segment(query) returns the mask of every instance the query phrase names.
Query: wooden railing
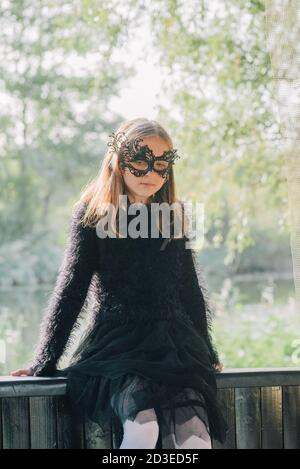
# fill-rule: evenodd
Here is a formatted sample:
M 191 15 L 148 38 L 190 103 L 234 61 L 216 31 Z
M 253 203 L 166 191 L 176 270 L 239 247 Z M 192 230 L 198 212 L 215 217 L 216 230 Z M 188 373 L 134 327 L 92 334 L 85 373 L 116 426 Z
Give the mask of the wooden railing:
M 272 369 L 227 369 L 217 374 L 218 391 L 229 427 L 226 443 L 222 446 L 218 441 L 213 441 L 213 449 L 300 449 L 300 368 Z M 18 377 L 2 376 L 0 380 L 0 448 L 58 448 L 90 448 L 117 449 L 118 445 L 113 424 L 110 435 L 105 441 L 97 435 L 98 425 L 85 416 L 74 413 L 66 391 L 66 378 Z M 156 448 L 163 449 L 159 438 Z

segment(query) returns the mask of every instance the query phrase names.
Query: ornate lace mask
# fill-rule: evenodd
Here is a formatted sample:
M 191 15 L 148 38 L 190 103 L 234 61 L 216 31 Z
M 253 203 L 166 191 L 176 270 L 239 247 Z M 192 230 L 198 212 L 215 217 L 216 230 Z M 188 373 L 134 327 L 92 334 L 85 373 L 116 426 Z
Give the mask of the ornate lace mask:
M 144 176 L 144 175 L 153 170 L 162 177 L 165 178 L 170 170 L 172 165 L 176 159 L 181 157 L 177 153 L 177 149 L 167 150 L 162 155 L 156 156 L 154 155 L 152 150 L 146 145 L 141 146 L 140 143 L 144 138 L 134 139 L 133 141 L 129 141 L 123 132 L 114 133 L 109 135 L 110 139 L 107 145 L 113 148 L 114 152 L 121 153 L 120 167 L 123 169 L 128 168 L 131 173 L 138 177 Z

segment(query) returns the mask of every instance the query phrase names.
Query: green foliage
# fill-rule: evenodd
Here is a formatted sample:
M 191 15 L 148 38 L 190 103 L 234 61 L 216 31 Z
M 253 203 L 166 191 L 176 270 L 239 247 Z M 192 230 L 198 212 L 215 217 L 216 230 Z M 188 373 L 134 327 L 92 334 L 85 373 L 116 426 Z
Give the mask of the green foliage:
M 163 68 L 167 72 L 166 81 L 161 90 L 162 101 L 157 118 L 168 129 L 183 157 L 175 166 L 176 182 L 184 198 L 205 204 L 205 248 L 201 254 L 203 263 L 214 277 L 268 270 L 287 270 L 291 268 L 288 240 L 288 201 L 281 131 L 274 115 L 276 95 L 269 54 L 266 49 L 265 2 L 257 0 L 203 0 L 196 5 L 194 1 L 164 0 L 131 0 L 123 4 L 115 1 L 79 0 L 73 2 L 9 0 L 0 5 L 0 91 L 4 101 L 0 111 L 1 136 L 0 149 L 0 287 L 13 289 L 18 285 L 35 286 L 54 282 L 64 245 L 70 207 L 79 190 L 98 170 L 106 143 L 102 140 L 122 119 L 107 112 L 110 97 L 118 93 L 122 83 L 135 72 L 125 62 L 112 57 L 134 32 L 141 17 L 150 20 L 153 46 Z M 252 304 L 234 288 L 227 293 L 221 290 L 220 309 L 215 325 L 215 337 L 226 367 L 295 366 L 295 319 L 290 311 L 290 303 L 279 305 L 264 300 L 267 294 Z M 10 349 L 9 369 L 16 368 L 24 358 L 31 356 L 32 336 L 36 336 L 42 302 L 36 305 L 28 293 L 20 295 L 20 304 L 0 310 L 0 340 Z
M 204 203 L 206 246 L 217 249 L 224 245 L 223 269 L 235 272 L 243 254 L 256 244 L 264 243 L 263 231 L 277 228 L 286 235 L 288 226 L 287 197 L 283 152 L 278 144 L 282 135 L 274 116 L 275 93 L 269 58 L 265 45 L 264 1 L 221 0 L 216 10 L 214 2 L 202 0 L 195 10 L 193 1 L 155 0 L 146 6 L 141 0 L 131 0 L 121 8 L 116 1 L 79 0 L 74 3 L 11 1 L 0 6 L 0 37 L 3 47 L 0 51 L 1 89 L 8 104 L 0 110 L 0 120 L 4 136 L 0 146 L 0 185 L 1 189 L 0 216 L 0 243 L 6 248 L 11 241 L 14 248 L 21 239 L 36 239 L 42 226 L 52 233 L 58 233 L 50 221 L 59 214 L 57 207 L 67 206 L 81 188 L 98 170 L 105 147 L 102 137 L 120 120 L 120 116 L 111 117 L 105 112 L 110 97 L 118 92 L 123 80 L 135 72 L 124 61 L 112 59 L 113 53 L 132 35 L 141 18 L 150 20 L 153 46 L 169 76 L 161 92 L 168 98 L 168 104 L 161 106 L 158 117 L 168 128 L 183 157 L 175 167 L 177 184 L 184 197 Z M 29 266 L 36 261 L 28 258 Z
M 247 305 L 249 306 L 232 309 L 218 318 L 215 322 L 214 336 L 220 352 L 220 358 L 227 368 L 255 368 L 274 367 L 299 366 L 298 354 L 296 355 L 299 340 L 299 336 L 296 329 L 297 319 L 295 315 L 292 315 L 287 312 L 287 306 L 281 304 L 281 309 L 278 307 L 268 311 L 268 306 L 256 305 Z
M 184 157 L 178 162 L 176 175 L 182 193 L 188 198 L 205 203 L 205 223 L 207 233 L 215 230 L 216 236 L 207 240 L 217 248 L 223 242 L 228 249 L 225 265 L 235 265 L 237 258 L 256 241 L 252 230 L 261 221 L 265 228 L 274 228 L 280 215 L 282 229 L 288 234 L 287 186 L 284 168 L 284 151 L 280 144 L 282 137 L 275 112 L 277 107 L 276 92 L 266 40 L 264 1 L 223 0 L 216 2 L 202 0 L 195 9 L 193 2 L 169 1 L 156 0 L 152 3 L 153 13 L 151 17 L 154 32 L 153 42 L 160 54 L 160 62 L 168 71 L 162 92 L 165 104 L 160 107 L 159 119 L 166 123 L 174 137 L 174 144 Z
M 294 299 L 291 297 L 282 301 L 273 297 L 277 289 L 276 285 L 271 288 L 266 285 L 257 301 L 250 300 L 242 295 L 240 289 L 229 282 L 224 282 L 223 289 L 216 300 L 218 304 L 216 317 L 214 323 L 214 338 L 220 352 L 220 359 L 227 368 L 276 367 L 295 366 L 299 365 L 299 347 L 298 320 L 295 310 Z M 249 288 L 250 282 L 245 287 Z
M 103 137 L 121 120 L 121 116 L 112 115 L 107 112 L 108 103 L 112 95 L 117 93 L 123 80 L 132 74 L 132 69 L 123 62 L 112 58 L 114 51 L 128 38 L 129 26 L 138 11 L 117 8 L 119 4 L 113 0 L 104 2 L 81 0 L 75 2 L 12 0 L 0 3 L 0 88 L 3 104 L 0 111 L 0 119 L 2 134 L 0 145 L 0 236 L 1 255 L 0 260 L 1 282 L 7 284 L 42 282 L 53 272 L 57 257 L 54 239 L 58 232 L 55 220 L 62 206 L 70 206 L 84 184 L 97 173 L 106 146 Z M 131 0 L 128 5 L 135 5 Z
M 2 203 L 9 212 L 13 200 L 18 201 L 19 210 L 15 214 L 16 219 L 20 216 L 25 220 L 23 209 L 30 213 L 38 206 L 40 216 L 47 216 L 54 192 L 59 200 L 74 194 L 74 189 L 92 175 L 100 162 L 104 145 L 101 140 L 101 132 L 108 130 L 107 120 L 104 116 L 110 95 L 117 92 L 121 81 L 133 71 L 124 64 L 117 61 L 109 68 L 107 62 L 116 47 L 126 38 L 128 29 L 123 16 L 115 9 L 116 3 L 112 1 L 104 3 L 80 1 L 63 4 L 59 1 L 19 2 L 13 0 L 0 6 L 1 74 L 0 86 L 7 103 L 1 110 L 2 133 L 6 136 L 1 143 L 1 173 Z M 10 186 L 9 194 L 5 190 L 5 184 Z M 28 220 L 27 227 L 32 223 Z M 115 122 L 120 118 L 115 116 Z
M 1 245 L 0 250 L 0 288 L 4 288 L 25 285 L 29 288 L 36 285 L 45 284 L 52 281 L 56 274 L 58 266 L 62 257 L 62 247 L 59 247 L 55 241 L 52 233 L 42 230 L 38 233 L 36 230 L 34 234 L 28 234 L 21 238 Z

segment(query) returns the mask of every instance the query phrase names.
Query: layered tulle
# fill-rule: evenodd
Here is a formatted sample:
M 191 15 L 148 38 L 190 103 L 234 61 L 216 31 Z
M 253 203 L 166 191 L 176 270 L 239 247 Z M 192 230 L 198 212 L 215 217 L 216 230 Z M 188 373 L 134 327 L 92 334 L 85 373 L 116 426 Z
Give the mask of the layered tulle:
M 57 373 L 68 377 L 67 391 L 75 407 L 86 412 L 89 418 L 100 426 L 100 434 L 105 437 L 110 434 L 112 421 L 119 436 L 119 445 L 122 434 L 122 425 L 126 419 L 134 420 L 139 411 L 154 408 L 159 425 L 163 444 L 165 449 L 173 437 L 179 444 L 187 438 L 193 429 L 189 425 L 185 425 L 193 416 L 197 416 L 204 422 L 211 437 L 221 442 L 225 442 L 227 427 L 217 396 L 215 371 L 211 364 L 206 342 L 195 330 L 191 321 L 184 317 L 175 317 L 171 320 L 158 318 L 152 321 L 129 321 L 121 324 L 117 317 L 112 316 L 112 320 L 100 319 L 97 325 L 87 330 L 72 358 L 70 365 Z

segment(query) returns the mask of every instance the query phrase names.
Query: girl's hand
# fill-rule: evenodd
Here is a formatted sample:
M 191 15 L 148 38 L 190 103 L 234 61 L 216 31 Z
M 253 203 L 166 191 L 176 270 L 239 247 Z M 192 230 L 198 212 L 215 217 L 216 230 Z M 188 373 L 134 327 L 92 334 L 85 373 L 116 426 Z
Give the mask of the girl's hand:
M 224 367 L 223 363 L 216 363 L 218 364 L 213 364 L 213 367 L 218 371 L 222 371 L 222 370 Z
M 9 373 L 11 374 L 9 375 L 14 376 L 20 376 L 24 375 L 29 376 L 33 376 L 33 373 L 31 369 L 18 369 Z

